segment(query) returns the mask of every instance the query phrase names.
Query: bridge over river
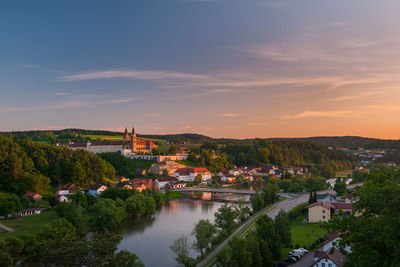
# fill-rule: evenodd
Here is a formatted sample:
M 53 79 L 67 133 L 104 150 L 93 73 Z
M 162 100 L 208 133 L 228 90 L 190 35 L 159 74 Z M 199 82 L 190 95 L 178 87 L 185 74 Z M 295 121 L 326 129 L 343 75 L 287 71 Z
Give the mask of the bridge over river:
M 170 191 L 183 192 L 194 192 L 213 193 L 230 193 L 235 194 L 250 195 L 254 195 L 258 193 L 255 191 L 247 190 L 227 189 L 223 189 L 203 188 L 198 188 L 188 187 L 186 188 L 174 189 Z

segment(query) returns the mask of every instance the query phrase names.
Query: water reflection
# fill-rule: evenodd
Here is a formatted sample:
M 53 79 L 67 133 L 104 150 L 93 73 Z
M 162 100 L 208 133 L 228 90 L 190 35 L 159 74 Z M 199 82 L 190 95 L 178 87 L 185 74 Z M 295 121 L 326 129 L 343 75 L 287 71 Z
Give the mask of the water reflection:
M 138 255 L 146 266 L 174 266 L 177 264 L 175 260 L 175 255 L 169 248 L 172 243 L 183 234 L 188 235 L 190 244 L 195 240 L 190 234 L 194 226 L 200 219 L 208 219 L 213 222 L 214 220 L 214 214 L 223 203 L 219 203 L 210 201 L 195 200 L 189 199 L 173 200 L 166 204 L 153 215 L 143 216 L 129 220 L 119 226 L 116 231 L 122 234 L 123 238 L 119 245 L 120 250 L 124 249 L 133 252 Z M 191 249 L 189 255 L 195 258 L 198 254 L 195 250 Z

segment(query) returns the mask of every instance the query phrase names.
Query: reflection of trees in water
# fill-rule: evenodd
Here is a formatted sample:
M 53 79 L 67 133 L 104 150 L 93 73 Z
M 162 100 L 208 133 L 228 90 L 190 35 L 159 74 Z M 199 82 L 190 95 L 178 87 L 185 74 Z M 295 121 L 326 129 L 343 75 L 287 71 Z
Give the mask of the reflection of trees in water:
M 210 213 L 208 212 L 212 211 L 213 208 L 215 204 L 214 202 L 203 201 L 205 202 L 202 202 L 201 208 L 202 212 Z
M 156 217 L 153 213 L 148 215 L 143 215 L 132 218 L 127 220 L 120 225 L 118 227 L 116 230 L 125 236 L 126 235 L 128 235 L 136 233 L 143 233 L 144 231 L 147 227 L 151 227 L 155 221 Z

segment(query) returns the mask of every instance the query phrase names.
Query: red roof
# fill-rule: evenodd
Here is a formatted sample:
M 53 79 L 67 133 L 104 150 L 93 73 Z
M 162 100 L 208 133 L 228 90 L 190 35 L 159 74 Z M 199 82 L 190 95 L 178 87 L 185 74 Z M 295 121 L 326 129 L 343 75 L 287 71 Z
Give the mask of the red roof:
M 144 145 L 148 146 L 155 145 L 152 141 L 146 140 L 137 140 L 136 143 L 138 145 Z
M 38 195 L 41 196 L 41 195 L 35 192 L 28 192 L 24 195 L 27 197 L 31 197 L 32 198 Z
M 321 206 L 327 209 L 330 209 L 335 207 L 331 204 L 333 203 L 327 202 L 318 201 L 318 202 L 313 203 L 308 206 L 308 208 L 310 208 L 316 206 Z

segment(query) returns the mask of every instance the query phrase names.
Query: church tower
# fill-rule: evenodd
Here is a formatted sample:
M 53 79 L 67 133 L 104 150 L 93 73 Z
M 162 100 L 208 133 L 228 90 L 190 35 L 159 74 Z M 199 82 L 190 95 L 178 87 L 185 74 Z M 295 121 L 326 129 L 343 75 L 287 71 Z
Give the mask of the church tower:
M 137 139 L 135 129 L 133 126 L 132 131 L 132 141 L 131 139 L 132 145 L 132 153 L 136 153 L 137 151 Z
M 130 139 L 130 137 L 128 131 L 126 126 L 123 139 L 124 143 L 128 142 Z

